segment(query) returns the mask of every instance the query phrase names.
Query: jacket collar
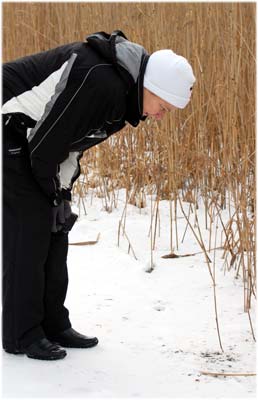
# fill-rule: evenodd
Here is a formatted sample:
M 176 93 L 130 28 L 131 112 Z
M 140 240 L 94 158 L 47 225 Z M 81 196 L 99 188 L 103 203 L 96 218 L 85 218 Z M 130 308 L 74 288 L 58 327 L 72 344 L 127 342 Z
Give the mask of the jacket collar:
M 136 82 L 132 87 L 127 96 L 127 109 L 125 117 L 125 120 L 129 122 L 132 126 L 136 127 L 139 124 L 140 120 L 145 120 L 147 116 L 143 116 L 143 85 L 144 75 L 148 61 L 150 56 L 148 54 L 144 54 L 142 59 L 139 76 Z
M 122 31 L 117 30 L 109 34 L 102 32 L 97 32 L 86 37 L 86 39 L 89 45 L 102 55 L 103 57 L 114 65 L 127 86 L 127 103 L 125 120 L 135 127 L 139 124 L 140 120 L 144 120 L 147 118 L 143 116 L 143 83 L 144 75 L 147 63 L 150 57 L 142 46 L 136 44 L 128 41 L 126 37 Z

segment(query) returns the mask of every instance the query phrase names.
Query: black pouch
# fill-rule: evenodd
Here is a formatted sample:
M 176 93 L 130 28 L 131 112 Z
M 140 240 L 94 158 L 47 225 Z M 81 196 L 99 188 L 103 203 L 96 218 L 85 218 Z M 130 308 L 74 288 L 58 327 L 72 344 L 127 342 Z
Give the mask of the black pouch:
M 66 220 L 64 224 L 62 224 L 62 227 L 61 232 L 66 233 L 67 233 L 71 230 L 75 223 L 78 217 L 78 215 L 74 213 L 71 213 L 70 217 Z

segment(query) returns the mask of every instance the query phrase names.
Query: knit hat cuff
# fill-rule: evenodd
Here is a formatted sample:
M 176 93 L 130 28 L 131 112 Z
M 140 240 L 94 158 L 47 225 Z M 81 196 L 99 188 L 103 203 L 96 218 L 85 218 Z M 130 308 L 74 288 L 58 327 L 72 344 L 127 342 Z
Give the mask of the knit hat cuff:
M 181 97 L 177 96 L 165 91 L 157 86 L 155 85 L 149 80 L 148 80 L 145 75 L 144 80 L 144 87 L 146 88 L 159 97 L 176 107 L 181 109 L 185 108 L 189 101 L 190 101 L 190 96 L 189 98 Z

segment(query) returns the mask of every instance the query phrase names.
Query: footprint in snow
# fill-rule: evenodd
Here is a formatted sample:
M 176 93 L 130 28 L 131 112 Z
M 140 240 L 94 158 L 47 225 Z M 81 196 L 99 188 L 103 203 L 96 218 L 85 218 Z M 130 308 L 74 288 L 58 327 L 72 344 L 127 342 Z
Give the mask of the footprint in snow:
M 154 306 L 153 308 L 157 311 L 164 311 L 166 309 L 165 305 L 167 304 L 165 303 L 160 300 L 159 300 L 157 301 L 156 301 Z

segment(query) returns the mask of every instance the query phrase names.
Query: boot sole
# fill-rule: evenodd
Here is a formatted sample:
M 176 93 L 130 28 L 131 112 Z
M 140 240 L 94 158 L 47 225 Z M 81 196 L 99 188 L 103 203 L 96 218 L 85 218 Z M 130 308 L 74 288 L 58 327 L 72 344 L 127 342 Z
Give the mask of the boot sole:
M 67 348 L 76 348 L 81 349 L 94 347 L 99 343 L 97 342 L 92 343 L 85 345 L 67 344 L 58 342 L 52 342 L 62 347 Z
M 56 355 L 45 357 L 47 356 L 40 356 L 28 354 L 27 355 L 26 352 L 21 351 L 14 349 L 16 350 L 8 349 L 3 349 L 9 354 L 18 355 L 22 355 L 26 354 L 27 356 L 29 358 L 48 361 L 56 360 L 60 360 L 66 357 L 67 353 L 65 352 L 64 351 L 61 355 L 55 356 Z
M 28 358 L 41 360 L 46 361 L 54 361 L 64 359 L 66 357 L 67 353 L 63 353 L 62 355 L 56 356 L 51 356 L 47 357 L 43 356 L 38 356 L 27 354 L 26 354 Z
M 4 348 L 4 351 L 9 354 L 13 354 L 16 355 L 20 354 L 24 354 L 22 351 L 14 349 L 14 350 L 12 349 Z

